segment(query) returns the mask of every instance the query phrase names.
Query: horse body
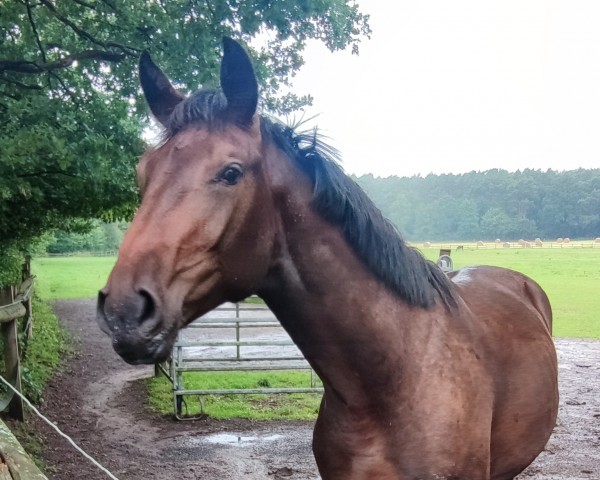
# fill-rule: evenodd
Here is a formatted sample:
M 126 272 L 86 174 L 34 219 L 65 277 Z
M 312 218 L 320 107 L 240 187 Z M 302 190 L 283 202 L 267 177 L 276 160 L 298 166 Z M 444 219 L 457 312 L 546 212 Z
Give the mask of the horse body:
M 241 46 L 226 40 L 222 74 L 223 91 L 183 100 L 149 58 L 142 58 L 141 81 L 155 116 L 164 124 L 169 135 L 162 147 L 144 154 L 137 171 L 144 199 L 120 250 L 119 258 L 98 303 L 98 322 L 112 336 L 115 349 L 130 363 L 154 363 L 165 359 L 180 328 L 224 301 L 237 301 L 257 292 L 267 303 L 323 381 L 325 391 L 314 434 L 313 450 L 323 480 L 416 479 L 511 479 L 525 468 L 542 450 L 554 426 L 557 409 L 556 355 L 551 337 L 551 311 L 545 294 L 533 281 L 516 272 L 490 267 L 473 267 L 446 275 L 405 244 L 366 196 L 315 144 L 301 147 L 301 137 L 256 113 L 256 83 L 250 62 Z
M 415 478 L 510 479 L 529 465 L 546 443 L 553 428 L 557 410 L 556 357 L 548 326 L 552 315 L 545 295 L 535 283 L 517 272 L 491 267 L 473 267 L 452 273 L 459 300 L 458 308 L 449 311 L 442 304 L 430 311 L 407 306 L 367 271 L 339 232 L 333 232 L 309 207 L 309 197 L 287 203 L 279 230 L 286 243 L 266 287 L 259 292 L 323 381 L 325 393 L 314 436 L 314 451 L 319 467 L 327 479 Z M 529 298 L 528 290 L 544 308 L 539 310 Z M 533 400 L 537 398 L 552 399 L 543 405 Z M 542 382 L 538 377 L 540 372 L 547 372 Z M 298 171 L 289 177 L 298 179 Z

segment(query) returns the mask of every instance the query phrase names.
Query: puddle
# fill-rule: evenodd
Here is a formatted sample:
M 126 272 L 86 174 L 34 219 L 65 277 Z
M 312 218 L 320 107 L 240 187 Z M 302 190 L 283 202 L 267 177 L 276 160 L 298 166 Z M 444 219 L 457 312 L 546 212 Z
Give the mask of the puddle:
M 272 442 L 283 438 L 284 435 L 276 434 L 261 436 L 248 436 L 226 433 L 216 434 L 193 439 L 193 443 L 205 443 L 223 445 L 238 446 L 242 447 L 256 445 L 256 444 Z

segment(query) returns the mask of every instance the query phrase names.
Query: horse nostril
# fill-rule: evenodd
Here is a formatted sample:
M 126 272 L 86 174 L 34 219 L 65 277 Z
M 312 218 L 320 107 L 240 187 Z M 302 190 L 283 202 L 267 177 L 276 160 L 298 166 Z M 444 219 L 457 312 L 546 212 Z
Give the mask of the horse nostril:
M 140 289 L 137 293 L 141 297 L 143 302 L 142 305 L 141 314 L 139 318 L 139 323 L 141 324 L 148 320 L 154 319 L 156 311 L 156 303 L 151 293 L 144 289 Z
M 107 289 L 99 290 L 97 304 L 97 321 L 101 329 L 105 332 L 115 336 L 119 336 L 128 335 L 139 327 L 143 325 L 145 333 L 152 332 L 160 326 L 157 314 L 158 310 L 156 298 L 150 291 L 143 288 L 135 290 L 130 290 L 124 295 L 117 291 L 114 291 L 109 294 Z
M 106 299 L 107 295 L 106 294 L 103 290 L 99 290 L 98 294 L 97 305 L 98 310 L 104 310 L 104 306 Z
M 107 294 L 101 289 L 98 294 L 97 304 L 96 311 L 96 320 L 101 330 L 109 335 L 111 332 L 108 323 L 106 314 L 105 313 L 105 305 Z

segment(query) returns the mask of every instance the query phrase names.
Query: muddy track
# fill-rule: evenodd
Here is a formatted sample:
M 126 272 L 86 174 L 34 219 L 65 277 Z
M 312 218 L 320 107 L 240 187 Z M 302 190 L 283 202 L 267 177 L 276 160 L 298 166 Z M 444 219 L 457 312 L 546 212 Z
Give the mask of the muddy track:
M 109 339 L 100 332 L 94 320 L 94 300 L 57 301 L 55 310 L 61 321 L 76 338 L 77 352 L 69 361 L 63 373 L 52 381 L 47 390 L 42 410 L 79 444 L 122 480 L 173 479 L 319 479 L 310 448 L 313 422 L 254 422 L 245 420 L 180 422 L 155 416 L 145 411 L 146 393 L 140 379 L 153 374 L 152 368 L 127 366 L 112 350 Z M 600 342 L 558 339 L 557 345 L 559 352 L 561 391 L 559 421 L 547 449 L 519 479 L 552 480 L 600 479 Z M 33 420 L 45 442 L 44 460 L 48 466 L 47 476 L 52 479 L 75 479 L 98 480 L 108 478 L 84 459 L 42 422 Z

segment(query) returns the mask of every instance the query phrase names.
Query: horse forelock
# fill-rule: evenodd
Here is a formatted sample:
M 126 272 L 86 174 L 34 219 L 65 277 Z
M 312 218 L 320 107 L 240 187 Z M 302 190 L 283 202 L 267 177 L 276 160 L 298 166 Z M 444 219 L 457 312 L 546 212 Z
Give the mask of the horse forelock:
M 187 128 L 194 125 L 203 126 L 212 129 L 219 128 L 225 125 L 227 121 L 226 108 L 227 110 L 227 99 L 220 89 L 213 90 L 202 90 L 195 93 L 179 103 L 175 108 L 167 120 L 164 126 L 163 139 L 167 140 Z
M 389 288 L 396 293 L 409 304 L 429 308 L 435 304 L 436 292 L 446 306 L 456 305 L 451 283 L 437 266 L 423 257 L 418 251 L 407 245 L 395 227 L 383 215 L 357 183 L 345 174 L 339 164 L 340 159 L 339 152 L 324 141 L 315 130 L 308 132 L 297 132 L 297 126 L 287 125 L 262 115 L 261 124 L 263 139 L 271 139 L 277 147 L 286 153 L 313 182 L 314 190 L 312 205 L 316 212 L 333 224 L 340 226 L 346 239 L 355 252 L 372 272 Z M 167 140 L 188 127 L 198 125 L 212 130 L 224 127 L 229 121 L 226 113 L 227 101 L 221 90 L 203 90 L 192 95 L 177 105 L 165 125 L 164 139 Z

